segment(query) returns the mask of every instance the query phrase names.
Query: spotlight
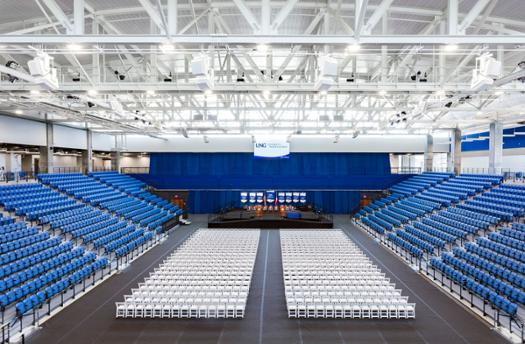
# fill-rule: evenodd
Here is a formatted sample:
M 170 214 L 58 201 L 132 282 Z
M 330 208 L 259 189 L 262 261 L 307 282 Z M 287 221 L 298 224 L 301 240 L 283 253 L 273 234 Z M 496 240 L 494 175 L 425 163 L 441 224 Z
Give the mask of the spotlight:
M 25 112 L 24 111 L 20 109 L 16 109 L 18 110 L 15 110 L 15 114 L 20 115 L 21 115 Z
M 30 90 L 30 94 L 36 96 L 40 95 L 40 91 L 38 90 Z
M 355 131 L 354 132 L 352 136 L 353 139 L 356 139 L 358 136 L 360 132 L 357 130 Z
M 163 81 L 166 82 L 172 82 L 172 75 L 170 72 L 169 76 L 165 77 Z
M 279 76 L 278 80 L 281 81 L 283 81 L 283 77 L 281 76 Z
M 427 73 L 425 72 L 423 77 L 422 78 L 421 77 L 419 81 L 422 82 L 427 82 Z
M 146 93 L 148 96 L 152 96 L 155 95 L 155 91 L 153 90 L 147 90 Z
M 11 60 L 7 62 L 5 66 L 9 68 L 17 70 L 19 68 L 19 64 L 15 61 Z M 14 83 L 14 82 L 19 80 L 19 78 L 12 75 L 8 74 L 8 78 L 9 82 Z
M 347 78 L 346 81 L 349 82 L 355 82 L 355 76 L 353 72 L 350 77 L 351 78 Z
M 437 91 L 436 91 L 435 95 L 440 97 L 445 96 L 445 91 L 443 90 L 439 90 Z
M 213 93 L 214 92 L 210 89 L 206 89 L 204 92 L 205 96 L 211 96 Z
M 381 90 L 377 93 L 381 96 L 386 96 L 387 94 L 388 93 L 384 90 Z
M 77 73 L 73 78 L 72 76 L 72 81 L 75 82 L 79 82 L 81 81 L 80 74 L 81 73 Z
M 503 91 L 499 90 L 497 91 L 496 92 L 495 90 L 494 95 L 499 96 L 503 95 L 505 93 Z
M 444 105 L 444 106 L 448 108 L 450 108 L 452 106 L 452 102 L 449 102 Z
M 89 108 L 95 107 L 96 104 L 93 103 L 89 101 L 88 100 L 87 105 Z
M 266 98 L 270 97 L 271 93 L 271 91 L 266 89 L 262 91 L 262 95 Z
M 94 89 L 91 89 L 87 91 L 87 94 L 90 96 L 96 96 L 98 93 L 98 91 Z

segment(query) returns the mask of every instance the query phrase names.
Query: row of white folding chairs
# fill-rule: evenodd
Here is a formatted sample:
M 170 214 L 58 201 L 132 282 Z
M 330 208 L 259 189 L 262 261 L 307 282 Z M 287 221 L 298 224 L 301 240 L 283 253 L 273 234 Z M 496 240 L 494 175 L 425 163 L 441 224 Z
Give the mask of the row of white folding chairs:
M 212 297 L 196 298 L 186 298 L 164 297 L 143 297 L 136 295 L 131 296 L 125 296 L 125 302 L 130 303 L 158 304 L 188 305 L 227 304 L 238 304 L 245 305 L 247 301 L 247 298 L 231 297 L 216 298 Z
M 350 298 L 322 297 L 291 297 L 287 298 L 287 302 L 295 303 L 314 304 L 320 303 L 327 304 L 344 304 L 348 305 L 359 304 L 401 304 L 407 304 L 409 298 L 405 296 L 397 296 L 395 297 L 362 297 Z
M 163 291 L 161 292 L 153 290 L 143 290 L 145 289 L 137 290 L 138 289 L 132 290 L 132 296 L 151 297 L 163 297 L 186 298 L 225 298 L 234 297 L 243 298 L 247 298 L 248 294 L 248 290 L 244 291 L 237 291 L 235 292 L 231 291 L 217 292 L 197 292 L 175 291 L 172 292 L 168 291 Z
M 359 286 L 380 286 L 391 285 L 390 281 L 386 279 L 382 279 L 364 278 L 361 280 L 355 279 L 351 279 L 342 277 L 340 280 L 328 280 L 311 278 L 311 279 L 292 279 L 284 281 L 285 287 L 286 285 L 293 286 L 317 286 L 332 287 Z
M 245 307 L 241 305 L 226 305 L 222 304 L 198 305 L 171 305 L 167 304 L 163 305 L 157 304 L 153 305 L 149 305 L 129 303 L 117 303 L 116 308 L 116 317 L 119 318 L 244 318 Z
M 387 305 L 383 304 L 375 305 L 337 305 L 313 304 L 309 305 L 303 304 L 288 304 L 288 318 L 333 318 L 368 319 L 415 319 L 415 304 L 395 305 Z
M 311 290 L 305 291 L 304 289 L 301 291 L 294 289 L 285 289 L 286 296 L 289 297 L 358 297 L 362 296 L 363 297 L 379 295 L 392 296 L 396 296 L 401 295 L 401 290 L 397 289 L 372 290 L 368 290 L 364 289 L 353 291 L 337 291 Z

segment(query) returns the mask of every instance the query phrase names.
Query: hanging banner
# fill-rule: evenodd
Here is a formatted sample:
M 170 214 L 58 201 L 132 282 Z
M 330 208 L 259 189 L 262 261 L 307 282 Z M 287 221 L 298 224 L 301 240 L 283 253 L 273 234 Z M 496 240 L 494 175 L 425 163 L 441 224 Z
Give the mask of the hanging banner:
M 270 190 L 266 191 L 266 199 L 267 203 L 273 203 L 275 200 L 275 191 L 273 190 Z
M 241 192 L 240 195 L 240 200 L 242 204 L 243 204 L 247 203 L 248 199 L 248 193 L 246 192 Z
M 300 195 L 300 193 L 298 192 L 293 192 L 293 203 L 299 203 Z
M 300 203 L 304 204 L 305 202 L 306 204 L 306 192 L 301 192 L 300 195 Z
M 292 194 L 293 196 L 292 192 L 286 192 L 286 203 L 292 203 Z
M 259 158 L 288 158 L 290 151 L 290 145 L 284 137 L 283 139 L 277 138 L 271 138 L 267 139 L 256 140 L 254 144 L 254 157 Z
M 278 192 L 278 203 L 285 203 L 285 193 L 283 192 Z
M 256 199 L 257 203 L 263 203 L 264 193 L 262 192 L 257 192 L 256 197 L 257 197 Z
M 249 195 L 249 202 L 251 203 L 255 203 L 256 201 L 256 193 L 254 192 L 250 192 Z

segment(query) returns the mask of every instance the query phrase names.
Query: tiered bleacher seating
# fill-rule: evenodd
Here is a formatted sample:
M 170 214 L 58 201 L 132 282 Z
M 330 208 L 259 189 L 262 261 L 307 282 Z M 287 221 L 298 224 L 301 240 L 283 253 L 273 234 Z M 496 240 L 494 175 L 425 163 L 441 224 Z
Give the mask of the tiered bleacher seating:
M 108 260 L 104 257 L 98 258 L 94 252 L 86 252 L 82 247 L 75 247 L 71 241 L 62 241 L 60 237 L 50 235 L 49 232 L 40 230 L 36 227 L 29 227 L 23 222 L 14 222 L 9 220 L 6 224 L 0 226 L 0 307 L 3 312 L 8 308 L 16 304 L 17 315 L 21 316 L 25 313 L 48 302 L 55 294 L 51 293 L 51 288 L 58 283 L 67 287 L 77 284 L 97 271 L 106 267 Z M 18 200 L 12 197 L 17 188 L 7 187 L 0 187 L 0 195 L 9 195 L 9 202 Z M 40 189 L 33 187 L 22 187 L 23 191 Z M 4 215 L 2 218 L 8 220 Z
M 146 185 L 146 184 L 130 176 L 113 171 L 108 172 L 93 172 L 87 175 L 114 188 L 127 193 L 163 209 L 179 215 L 183 214 L 182 210 L 177 207 L 173 204 L 166 200 L 143 189 Z
M 135 206 L 131 211 L 127 208 L 118 208 L 122 211 L 116 213 L 124 218 L 149 229 L 153 230 L 158 228 L 163 223 L 174 217 L 174 214 L 166 210 L 152 202 L 142 200 L 98 181 L 93 178 L 79 174 L 40 174 L 38 177 L 42 182 L 69 194 L 75 197 L 93 205 L 97 205 L 105 209 L 115 212 L 113 205 L 120 207 L 120 205 L 131 203 Z M 181 210 L 175 207 L 169 209 L 176 209 L 176 212 Z
M 136 179 L 125 174 L 121 174 L 115 171 L 110 171 L 106 172 L 92 172 L 87 175 L 93 178 L 114 188 L 122 191 L 132 195 L 136 195 L 142 192 L 144 187 L 147 186 L 143 182 Z

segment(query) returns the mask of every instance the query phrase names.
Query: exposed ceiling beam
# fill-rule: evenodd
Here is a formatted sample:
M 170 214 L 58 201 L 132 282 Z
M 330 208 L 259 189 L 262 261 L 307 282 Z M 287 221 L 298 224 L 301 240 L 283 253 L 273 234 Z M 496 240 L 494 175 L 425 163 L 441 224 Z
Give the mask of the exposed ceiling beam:
M 463 34 L 465 34 L 466 30 L 478 17 L 485 8 L 492 0 L 478 0 L 471 10 L 459 25 L 458 28 L 458 33 Z
M 278 13 L 272 24 L 272 30 L 276 33 L 278 29 L 280 25 L 281 25 L 291 12 L 298 1 L 299 0 L 288 0 Z
M 151 19 L 154 24 L 158 27 L 161 33 L 165 34 L 166 32 L 163 22 L 162 18 L 162 14 L 158 12 L 158 11 L 149 0 L 138 0 L 139 2 L 143 7 Z
M 74 28 L 67 16 L 63 11 L 61 7 L 57 4 L 55 0 L 42 0 L 43 2 L 63 27 L 65 27 L 68 33 L 74 33 Z
M 368 4 L 368 0 L 356 0 L 355 14 L 354 31 L 354 36 L 356 40 L 359 40 L 359 38 L 362 32 L 361 31 L 364 24 L 367 8 Z
M 383 0 L 380 4 L 374 11 L 363 28 L 363 34 L 369 35 L 372 31 L 374 27 L 378 24 L 379 20 L 386 14 L 390 6 L 394 0 Z
M 498 44 L 502 45 L 517 44 L 525 44 L 525 35 L 402 35 L 383 35 L 361 36 L 359 40 L 347 36 L 331 35 L 233 35 L 229 36 L 211 35 L 179 35 L 172 37 L 176 43 L 192 45 L 208 44 L 244 44 L 251 45 L 259 43 L 274 44 L 339 45 L 344 46 L 354 43 L 377 45 L 403 44 L 418 45 L 474 44 Z M 163 44 L 167 38 L 163 35 L 41 35 L 29 35 L 0 35 L 0 43 L 15 45 L 40 44 L 67 44 L 71 43 L 86 44 Z
M 232 0 L 243 15 L 246 20 L 251 27 L 254 33 L 258 33 L 261 32 L 261 27 L 257 20 L 251 11 L 243 0 Z

